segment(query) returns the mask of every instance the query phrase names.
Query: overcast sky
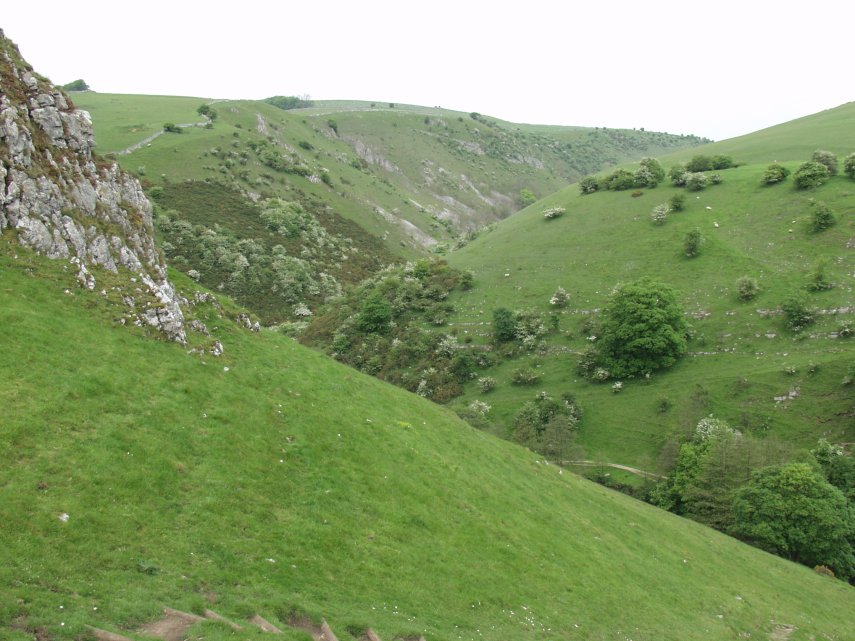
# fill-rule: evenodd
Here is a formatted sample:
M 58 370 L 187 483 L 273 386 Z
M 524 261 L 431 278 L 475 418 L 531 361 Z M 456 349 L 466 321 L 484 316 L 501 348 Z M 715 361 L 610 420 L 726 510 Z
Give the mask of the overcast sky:
M 95 91 L 258 99 L 273 95 L 308 95 L 317 99 L 357 99 L 418 104 L 479 112 L 515 122 L 639 128 L 725 139 L 855 100 L 855 86 L 851 81 L 852 6 L 844 1 L 795 3 L 745 0 L 708 2 L 643 0 L 578 3 L 564 0 L 416 2 L 378 0 L 277 2 L 241 0 L 222 5 L 218 2 L 46 0 L 39 2 L 6 2 L 0 14 L 1 27 L 35 69 L 60 84 L 82 77 Z

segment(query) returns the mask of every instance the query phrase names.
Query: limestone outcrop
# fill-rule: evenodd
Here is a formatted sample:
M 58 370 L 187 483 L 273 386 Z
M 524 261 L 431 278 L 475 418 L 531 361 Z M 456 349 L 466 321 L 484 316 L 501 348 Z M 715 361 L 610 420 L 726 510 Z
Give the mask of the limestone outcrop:
M 117 274 L 124 270 L 148 288 L 147 302 L 138 302 L 137 312 L 139 320 L 160 330 L 170 339 L 186 343 L 184 317 L 174 288 L 167 278 L 165 264 L 155 244 L 151 206 L 138 181 L 121 170 L 115 162 L 107 162 L 93 156 L 94 137 L 89 113 L 75 109 L 63 92 L 35 73 L 21 57 L 16 47 L 0 32 L 0 234 L 10 228 L 19 242 L 48 257 L 69 260 L 77 267 L 80 285 L 92 289 L 96 286 L 96 266 Z

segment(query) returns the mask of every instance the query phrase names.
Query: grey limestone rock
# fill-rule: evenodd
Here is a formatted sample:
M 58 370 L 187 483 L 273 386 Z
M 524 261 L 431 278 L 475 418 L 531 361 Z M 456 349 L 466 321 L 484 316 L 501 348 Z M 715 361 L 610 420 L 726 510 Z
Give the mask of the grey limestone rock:
M 0 32 L 4 84 L 0 88 L 0 232 L 11 228 L 19 242 L 51 258 L 76 258 L 80 285 L 93 290 L 97 276 L 96 266 L 117 273 L 123 269 L 139 275 L 154 303 L 147 308 L 140 320 L 160 330 L 171 339 L 185 344 L 184 320 L 179 298 L 166 276 L 166 267 L 155 245 L 151 206 L 138 181 L 122 171 L 117 164 L 106 164 L 93 157 L 94 136 L 89 113 L 71 108 L 62 92 L 31 72 L 13 44 Z

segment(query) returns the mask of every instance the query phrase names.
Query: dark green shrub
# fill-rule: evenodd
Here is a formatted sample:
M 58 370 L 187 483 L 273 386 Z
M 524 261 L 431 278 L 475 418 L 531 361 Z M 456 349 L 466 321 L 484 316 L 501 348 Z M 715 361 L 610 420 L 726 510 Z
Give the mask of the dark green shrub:
M 619 169 L 608 176 L 604 178 L 600 185 L 601 189 L 617 191 L 631 189 L 635 187 L 635 174 L 624 169 Z
M 369 333 L 384 333 L 388 330 L 392 317 L 392 308 L 379 292 L 374 292 L 364 301 L 361 311 L 356 320 L 356 327 L 361 331 Z
M 838 161 L 836 155 L 830 151 L 822 150 L 816 150 L 813 154 L 811 160 L 814 162 L 820 163 L 826 167 L 830 176 L 838 175 Z
M 495 342 L 500 343 L 509 342 L 515 340 L 516 324 L 513 312 L 506 308 L 496 308 L 493 312 L 493 338 Z
M 812 203 L 812 212 L 810 222 L 810 230 L 815 233 L 821 232 L 831 227 L 835 224 L 836 220 L 833 210 L 825 203 L 821 201 L 816 201 Z
M 695 228 L 686 234 L 684 241 L 684 251 L 687 257 L 695 257 L 699 254 L 702 241 L 702 237 L 699 229 Z
M 855 179 L 855 153 L 852 153 L 845 158 L 844 163 L 844 173 L 851 179 Z
M 593 176 L 589 176 L 582 179 L 579 184 L 580 192 L 582 195 L 594 193 L 599 189 L 600 185 L 597 179 Z
M 337 123 L 334 119 L 328 119 L 327 124 L 328 127 L 333 130 L 336 134 L 337 136 L 338 132 L 338 128 Z
M 769 165 L 762 176 L 761 181 L 765 184 L 769 185 L 778 183 L 784 181 L 790 173 L 790 170 L 776 162 Z
M 669 200 L 668 204 L 671 211 L 681 211 L 684 209 L 685 201 L 685 195 L 681 193 L 677 193 L 672 196 Z
M 736 167 L 736 163 L 734 161 L 732 157 L 725 155 L 716 155 L 711 158 L 711 169 L 716 170 L 721 170 Z
M 799 166 L 793 176 L 794 184 L 797 189 L 811 189 L 821 186 L 829 177 L 829 172 L 826 165 L 812 161 L 808 161 Z
M 815 292 L 830 290 L 834 287 L 833 283 L 829 278 L 826 272 L 827 264 L 825 261 L 821 260 L 815 266 L 809 277 L 808 281 L 805 287 L 808 291 Z
M 298 142 L 298 146 L 308 151 L 313 151 L 314 147 L 311 143 L 305 140 L 302 140 Z
M 737 279 L 736 284 L 737 298 L 741 301 L 745 302 L 753 299 L 759 294 L 759 285 L 756 279 L 748 276 L 743 276 Z
M 170 133 L 183 134 L 183 129 L 174 123 L 168 122 L 163 124 L 163 131 Z
M 814 313 L 807 305 L 801 296 L 796 295 L 786 300 L 781 306 L 784 316 L 785 322 L 788 328 L 795 332 L 800 332 L 810 325 L 815 321 L 815 317 Z
M 691 173 L 703 172 L 713 169 L 713 162 L 711 157 L 702 155 L 696 155 L 691 160 L 686 163 L 686 170 Z

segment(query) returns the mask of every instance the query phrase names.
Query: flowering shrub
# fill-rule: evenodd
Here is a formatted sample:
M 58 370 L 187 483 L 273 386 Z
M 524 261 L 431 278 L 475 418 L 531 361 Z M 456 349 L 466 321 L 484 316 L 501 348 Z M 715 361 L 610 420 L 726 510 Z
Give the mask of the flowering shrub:
M 709 181 L 708 177 L 705 174 L 697 172 L 688 172 L 685 177 L 685 187 L 690 191 L 699 191 L 704 189 L 707 185 Z
M 724 434 L 738 434 L 739 432 L 730 427 L 727 422 L 721 419 L 716 419 L 712 414 L 707 417 L 703 418 L 697 423 L 695 431 L 696 438 L 701 441 L 705 441 L 711 437 Z
M 838 174 L 838 163 L 836 155 L 830 151 L 822 150 L 816 150 L 812 155 L 811 161 L 824 165 L 827 168 L 829 175 L 833 176 Z
M 546 220 L 550 220 L 561 216 L 565 213 L 566 209 L 564 207 L 556 206 L 547 209 L 543 211 L 543 215 Z
M 491 411 L 491 406 L 484 402 L 479 400 L 476 400 L 471 402 L 468 407 L 471 411 L 483 417 Z
M 623 386 L 622 382 L 618 381 L 613 384 L 611 389 L 613 393 L 618 393 L 622 390 Z
M 655 206 L 651 214 L 651 219 L 653 223 L 657 225 L 661 225 L 666 222 L 668 213 L 671 211 L 669 204 L 665 203 Z
M 516 385 L 533 385 L 540 381 L 541 377 L 541 374 L 531 367 L 523 366 L 514 371 L 512 375 L 512 383 Z
M 496 381 L 495 378 L 487 376 L 489 377 L 482 377 L 478 379 L 478 385 L 481 393 L 488 393 L 494 389 L 496 385 Z
M 550 299 L 550 304 L 556 307 L 561 308 L 565 308 L 569 300 L 569 295 L 563 287 L 559 286 L 553 294 Z

